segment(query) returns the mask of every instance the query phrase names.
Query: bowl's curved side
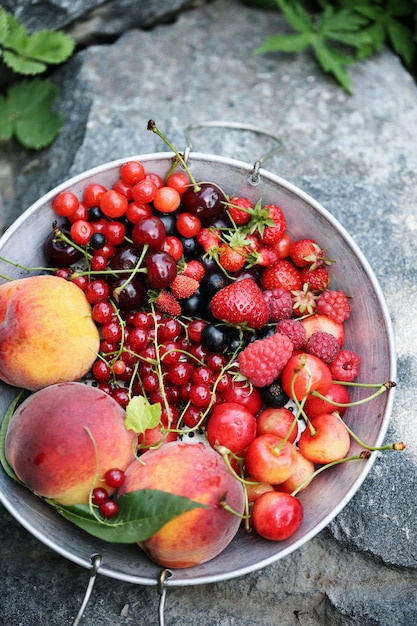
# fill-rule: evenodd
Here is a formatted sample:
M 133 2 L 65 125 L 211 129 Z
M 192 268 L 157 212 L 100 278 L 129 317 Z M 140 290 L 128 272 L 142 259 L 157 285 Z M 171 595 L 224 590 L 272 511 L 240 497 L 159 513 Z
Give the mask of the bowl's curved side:
M 212 155 L 191 153 L 190 166 L 196 180 L 210 180 L 217 183 L 227 194 L 238 193 L 256 202 L 260 197 L 264 203 L 275 203 L 281 206 L 286 216 L 288 230 L 294 239 L 308 236 L 316 239 L 326 250 L 326 255 L 337 261 L 331 268 L 332 288 L 342 288 L 352 299 L 352 315 L 346 323 L 346 347 L 358 351 L 361 356 L 361 382 L 380 383 L 396 379 L 396 363 L 393 331 L 384 297 L 374 273 L 357 245 L 335 218 L 315 200 L 285 180 L 261 168 L 259 185 L 249 182 L 252 166 L 246 163 Z M 212 561 L 192 568 L 174 571 L 165 583 L 170 586 L 183 586 L 226 580 L 260 569 L 293 552 L 321 531 L 343 508 L 359 488 L 370 470 L 375 458 L 375 452 L 369 460 L 345 463 L 323 473 L 300 495 L 304 508 L 304 521 L 298 532 L 287 541 L 276 543 L 240 531 L 228 548 Z M 153 563 L 135 546 L 124 546 L 98 541 L 60 517 L 53 508 L 10 479 L 0 470 L 0 501 L 22 526 L 47 546 L 82 567 L 91 568 L 91 555 L 98 552 L 102 555 L 101 573 L 117 579 L 138 584 L 157 585 L 161 568 Z M 38 267 L 43 265 L 43 245 L 56 217 L 52 210 L 52 199 L 61 191 L 69 189 L 81 198 L 84 187 L 91 182 L 98 182 L 110 188 L 118 178 L 120 165 L 128 160 L 137 159 L 143 162 L 147 170 L 164 176 L 173 162 L 171 152 L 127 157 L 102 165 L 70 179 L 49 192 L 23 213 L 0 239 L 0 275 L 18 279 L 28 273 L 22 268 L 6 263 L 4 259 L 29 267 Z M 392 390 L 370 403 L 349 409 L 349 426 L 368 445 L 379 446 L 384 439 L 392 410 L 393 394 Z M 0 416 L 4 414 L 18 390 L 6 385 L 0 385 Z M 364 392 L 354 390 L 351 399 L 363 398 Z M 352 451 L 358 451 L 358 444 L 352 444 Z

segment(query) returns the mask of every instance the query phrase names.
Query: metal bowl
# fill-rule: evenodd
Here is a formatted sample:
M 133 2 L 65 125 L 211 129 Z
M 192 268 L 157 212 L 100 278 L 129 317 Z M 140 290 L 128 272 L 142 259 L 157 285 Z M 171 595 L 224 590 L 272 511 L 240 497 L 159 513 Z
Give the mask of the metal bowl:
M 332 289 L 341 288 L 353 297 L 353 311 L 346 325 L 346 347 L 360 352 L 366 382 L 380 383 L 395 379 L 396 369 L 393 333 L 385 301 L 377 280 L 366 259 L 350 236 L 331 214 L 313 199 L 293 185 L 261 168 L 256 185 L 252 179 L 253 165 L 235 160 L 201 153 L 192 153 L 188 162 L 196 180 L 209 180 L 219 184 L 228 193 L 239 193 L 254 201 L 262 198 L 263 203 L 278 203 L 284 211 L 292 238 L 315 237 L 325 249 L 328 257 L 338 261 L 331 269 Z M 174 570 L 166 581 L 167 586 L 193 585 L 227 580 L 262 568 L 293 552 L 320 532 L 346 505 L 364 481 L 375 459 L 373 454 L 368 461 L 357 461 L 345 463 L 321 473 L 300 496 L 304 509 L 304 520 L 298 532 L 285 542 L 271 542 L 241 530 L 225 551 L 211 561 L 188 569 Z M 0 469 L 0 500 L 13 517 L 35 537 L 55 551 L 80 566 L 91 568 L 91 554 L 99 553 L 102 557 L 100 573 L 119 580 L 146 585 L 158 585 L 161 568 L 148 560 L 138 547 L 106 543 L 93 538 L 59 516 L 54 509 L 13 481 Z M 119 166 L 127 160 L 136 159 L 141 161 L 147 170 L 164 176 L 172 163 L 172 153 L 157 153 L 123 158 L 92 169 L 65 182 L 46 194 L 18 218 L 0 240 L 0 256 L 28 267 L 43 265 L 43 245 L 55 218 L 51 206 L 53 198 L 62 190 L 71 190 L 80 197 L 85 186 L 91 182 L 98 182 L 110 188 L 119 177 Z M 367 444 L 378 446 L 384 439 L 392 409 L 393 395 L 392 389 L 367 405 L 350 408 L 347 414 L 350 427 Z M 18 391 L 2 383 L 0 389 L 0 416 L 4 413 Z M 18 278 L 22 276 L 22 270 L 0 261 L 0 274 Z M 359 399 L 362 393 L 356 390 L 352 392 L 352 399 Z M 358 450 L 357 444 L 352 443 L 352 452 Z

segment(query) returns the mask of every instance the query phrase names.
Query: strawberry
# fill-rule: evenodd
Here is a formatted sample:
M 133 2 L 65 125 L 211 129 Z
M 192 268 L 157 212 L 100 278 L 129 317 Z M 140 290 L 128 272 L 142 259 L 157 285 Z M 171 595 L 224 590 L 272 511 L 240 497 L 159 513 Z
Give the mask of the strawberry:
M 294 266 L 291 262 L 285 259 L 280 259 L 271 266 L 263 270 L 261 278 L 261 285 L 264 290 L 270 290 L 280 288 L 284 289 L 289 292 L 299 290 L 301 290 L 303 285 L 300 274 L 300 270 Z
M 249 209 L 253 209 L 253 205 L 247 198 L 243 197 L 238 197 L 232 196 L 229 201 L 229 203 L 226 207 L 227 212 L 233 222 L 237 225 L 241 225 L 245 224 L 249 221 L 251 216 L 249 210 Z
M 201 281 L 205 274 L 205 269 L 202 263 L 196 259 L 192 259 L 187 261 L 184 269 L 181 273 L 186 276 L 193 278 L 199 282 Z
M 233 248 L 226 243 L 222 243 L 219 247 L 219 252 L 218 261 L 222 268 L 227 272 L 236 272 L 240 270 L 245 264 L 246 252 L 243 247 L 235 247 Z
M 274 222 L 274 226 L 266 226 L 262 238 L 263 242 L 267 245 L 272 246 L 276 244 L 280 240 L 284 234 L 286 229 L 286 222 L 284 214 L 282 210 L 279 206 L 275 205 L 268 205 L 263 208 L 269 212 L 269 218 Z
M 311 292 L 307 283 L 305 283 L 302 290 L 295 290 L 291 292 L 293 304 L 293 311 L 294 315 L 299 317 L 311 314 L 315 312 L 316 308 L 316 300 L 317 296 Z
M 212 313 L 216 318 L 234 325 L 246 325 L 250 328 L 257 329 L 262 327 L 268 322 L 268 307 L 263 296 L 262 292 L 256 283 L 251 278 L 245 278 L 234 282 L 218 291 L 213 297 L 211 301 L 210 306 Z
M 220 242 L 220 234 L 218 230 L 213 228 L 202 228 L 197 235 L 197 241 L 202 248 L 203 248 L 205 252 L 210 252 L 217 248 Z
M 277 333 L 265 338 L 255 340 L 246 347 L 238 356 L 239 369 L 242 374 L 248 378 L 249 382 L 258 387 L 263 387 L 272 383 L 278 376 L 292 355 L 294 347 L 291 341 L 285 334 Z
M 181 299 L 188 298 L 196 292 L 199 287 L 200 283 L 192 277 L 181 274 L 177 274 L 174 279 L 170 286 L 171 292 L 177 299 Z
M 307 267 L 302 268 L 301 273 L 301 279 L 304 285 L 306 282 L 311 292 L 319 293 L 325 290 L 329 286 L 330 282 L 330 276 L 328 271 L 323 265 L 313 270 L 311 270 Z
M 281 239 L 285 232 L 286 228 L 286 222 L 284 214 L 281 208 L 277 205 L 265 205 L 263 208 L 260 199 L 253 209 L 249 210 L 251 218 L 247 225 L 248 233 L 258 233 L 263 243 L 272 247 Z
M 249 266 L 269 267 L 279 260 L 279 256 L 278 252 L 266 245 L 262 245 L 256 250 L 250 253 L 249 257 L 248 255 Z
M 158 310 L 171 316 L 177 316 L 181 314 L 181 307 L 179 303 L 175 297 L 170 291 L 162 290 L 156 297 L 153 301 L 155 305 Z
M 314 240 L 306 238 L 294 242 L 291 246 L 289 255 L 293 263 L 300 268 L 308 266 L 311 271 L 322 265 L 326 259 L 324 252 Z

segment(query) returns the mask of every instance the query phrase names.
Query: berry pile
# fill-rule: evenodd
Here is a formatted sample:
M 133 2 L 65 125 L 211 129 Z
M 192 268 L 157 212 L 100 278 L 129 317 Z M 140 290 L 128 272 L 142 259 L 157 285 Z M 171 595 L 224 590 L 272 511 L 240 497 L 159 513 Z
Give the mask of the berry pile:
M 138 452 L 177 438 L 184 432 L 205 432 L 209 443 L 218 450 L 246 487 L 255 530 L 269 539 L 284 539 L 301 525 L 302 513 L 296 493 L 306 487 L 318 464 L 330 463 L 347 455 L 350 443 L 349 431 L 341 418 L 350 400 L 344 382 L 353 382 L 359 374 L 360 356 L 344 346 L 345 334 L 344 324 L 351 312 L 349 297 L 342 290 L 330 290 L 330 264 L 320 244 L 308 237 L 294 241 L 288 231 L 284 213 L 278 205 L 250 201 L 236 194 L 228 195 L 214 183 L 196 183 L 190 173 L 173 166 L 164 178 L 146 170 L 141 162 L 129 160 L 120 167 L 120 176 L 109 190 L 99 183 L 89 183 L 80 198 L 70 191 L 60 193 L 52 203 L 57 219 L 44 247 L 47 261 L 57 275 L 76 284 L 84 292 L 101 335 L 100 351 L 90 373 L 94 383 L 126 408 L 133 397 L 144 396 L 150 404 L 162 406 L 159 425 L 138 434 Z M 340 447 L 320 456 L 298 428 L 299 421 L 314 442 L 316 432 L 342 430 Z M 268 527 L 279 524 L 280 530 L 265 531 L 265 516 L 272 520 Z M 315 422 L 326 414 L 326 425 Z M 269 494 L 260 505 L 265 490 Z M 302 455 L 296 441 L 302 443 Z

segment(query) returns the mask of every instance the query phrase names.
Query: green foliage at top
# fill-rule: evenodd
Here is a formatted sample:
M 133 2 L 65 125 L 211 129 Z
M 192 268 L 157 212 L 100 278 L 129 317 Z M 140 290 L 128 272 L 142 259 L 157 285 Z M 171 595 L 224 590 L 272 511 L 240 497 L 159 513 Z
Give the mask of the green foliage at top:
M 311 48 L 318 63 L 324 71 L 331 74 L 348 93 L 352 93 L 351 83 L 346 70 L 347 66 L 364 59 L 381 50 L 384 45 L 388 45 L 401 59 L 407 68 L 411 70 L 415 58 L 417 46 L 416 4 L 415 0 L 347 0 L 307 2 L 306 0 L 275 0 L 276 4 L 295 33 L 279 34 L 267 37 L 254 53 L 261 54 L 278 51 L 298 53 L 307 48 Z
M 0 141 L 8 141 L 15 135 L 22 145 L 28 148 L 40 149 L 52 142 L 59 132 L 63 121 L 61 116 L 51 110 L 58 94 L 56 87 L 47 79 L 31 78 L 13 83 L 5 95 L 0 95 Z M 74 51 L 74 41 L 66 33 L 44 30 L 29 34 L 24 26 L 10 14 L 0 7 L 0 60 L 16 75 L 35 76 L 46 72 L 49 66 L 64 63 Z

